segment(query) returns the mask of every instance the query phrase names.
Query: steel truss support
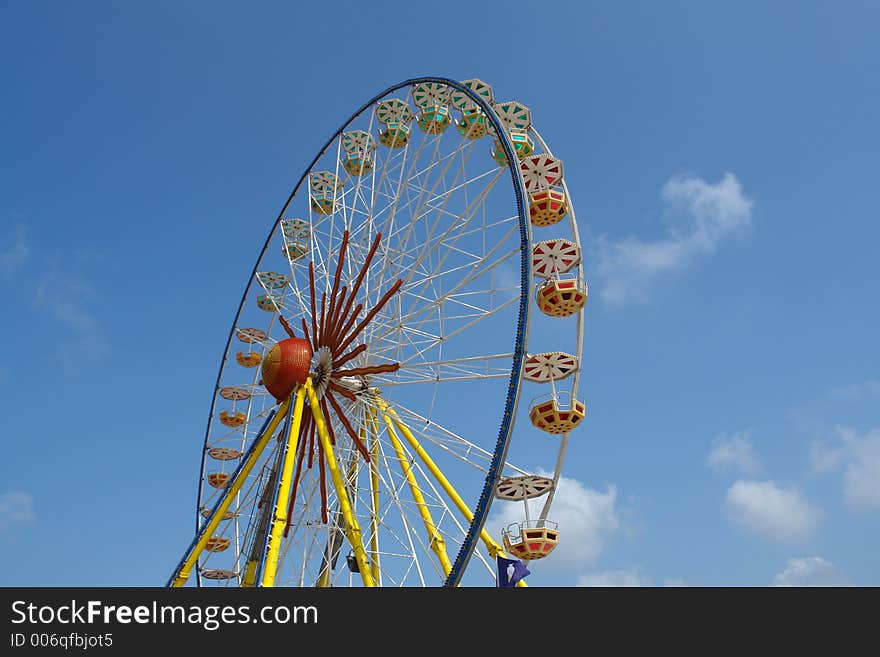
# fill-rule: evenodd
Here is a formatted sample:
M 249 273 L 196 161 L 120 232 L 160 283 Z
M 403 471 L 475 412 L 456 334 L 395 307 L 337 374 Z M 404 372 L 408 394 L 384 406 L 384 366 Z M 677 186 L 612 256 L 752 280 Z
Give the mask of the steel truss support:
M 215 506 L 208 520 L 202 527 L 187 550 L 174 574 L 169 582 L 169 587 L 183 587 L 190 577 L 193 567 L 197 562 L 208 541 L 213 535 L 265 448 L 289 408 L 290 399 L 287 399 L 269 420 L 261 433 L 254 442 L 245 461 L 238 468 L 220 500 Z

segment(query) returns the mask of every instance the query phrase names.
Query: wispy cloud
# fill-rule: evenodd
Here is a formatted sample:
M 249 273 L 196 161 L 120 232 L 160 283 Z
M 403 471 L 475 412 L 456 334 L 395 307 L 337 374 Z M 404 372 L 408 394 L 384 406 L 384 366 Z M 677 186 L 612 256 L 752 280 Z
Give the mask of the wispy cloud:
M 810 451 L 810 457 L 813 468 L 816 472 L 829 472 L 843 467 L 843 496 L 848 505 L 856 509 L 880 508 L 880 429 L 870 430 L 860 435 L 856 430 L 846 427 L 837 427 L 835 431 L 836 435 L 832 441 L 812 443 Z
M 95 296 L 94 289 L 83 280 L 70 275 L 48 274 L 41 280 L 36 289 L 34 297 L 34 305 L 48 313 L 62 323 L 78 333 L 82 334 L 90 332 L 96 329 L 98 325 L 97 318 L 86 308 L 86 302 Z
M 787 587 L 826 586 L 849 586 L 848 577 L 835 565 L 820 557 L 788 558 L 785 570 L 775 576 L 774 586 Z
M 594 258 L 602 298 L 611 303 L 620 303 L 645 297 L 648 286 L 660 274 L 683 267 L 697 256 L 711 254 L 725 238 L 742 233 L 751 224 L 753 201 L 744 195 L 740 183 L 732 173 L 726 173 L 718 183 L 709 183 L 698 177 L 675 176 L 664 184 L 661 194 L 670 223 L 663 238 L 655 241 L 646 241 L 636 237 L 616 239 L 603 235 L 596 240 Z
M 11 243 L 6 245 L 0 253 L 0 276 L 8 277 L 18 270 L 26 263 L 30 256 L 30 248 L 26 236 L 26 231 L 23 226 L 19 226 L 13 232 Z
M 776 542 L 794 542 L 808 538 L 816 528 L 822 516 L 821 510 L 804 499 L 798 490 L 790 487 L 783 487 L 772 481 L 754 481 L 738 480 L 727 491 L 726 506 L 730 519 L 737 525 L 750 532 Z
M 720 436 L 714 440 L 712 448 L 707 458 L 708 465 L 717 471 L 736 471 L 753 476 L 759 473 L 762 469 L 760 461 L 752 445 L 750 432 L 745 431 L 736 433 L 729 437 Z
M 35 520 L 34 506 L 32 497 L 29 493 L 22 491 L 14 491 L 0 494 L 0 533 L 5 533 L 16 527 L 31 525 Z

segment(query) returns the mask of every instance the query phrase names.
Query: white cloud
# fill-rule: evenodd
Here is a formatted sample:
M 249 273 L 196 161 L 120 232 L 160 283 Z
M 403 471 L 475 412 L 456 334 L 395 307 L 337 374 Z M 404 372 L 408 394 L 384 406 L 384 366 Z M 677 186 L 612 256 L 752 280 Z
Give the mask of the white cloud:
M 633 237 L 616 240 L 601 235 L 596 241 L 595 266 L 601 283 L 600 294 L 607 302 L 616 303 L 644 297 L 648 285 L 658 274 L 683 267 L 695 257 L 714 252 L 720 242 L 729 236 L 741 233 L 751 224 L 753 201 L 744 196 L 740 183 L 732 173 L 726 173 L 720 181 L 713 184 L 696 177 L 674 177 L 665 183 L 661 196 L 667 207 L 667 214 L 673 221 L 664 238 L 656 241 L 646 241 Z
M 802 587 L 809 586 L 845 586 L 849 584 L 846 576 L 841 570 L 831 563 L 819 557 L 808 557 L 804 558 L 793 558 L 788 560 L 785 569 L 774 578 L 774 586 Z
M 558 523 L 560 536 L 558 544 L 553 553 L 541 561 L 541 567 L 549 570 L 557 569 L 587 568 L 595 564 L 611 535 L 618 531 L 620 524 L 615 506 L 616 502 L 616 487 L 610 486 L 603 492 L 590 488 L 573 478 L 561 477 L 548 519 Z M 521 502 L 498 502 L 493 507 L 493 513 L 485 525 L 492 536 L 501 536 L 501 530 L 511 524 L 524 521 L 524 508 Z M 531 516 L 536 519 L 540 511 L 543 498 L 530 501 Z
M 795 488 L 784 488 L 772 481 L 751 481 L 739 480 L 729 488 L 726 498 L 726 507 L 730 518 L 733 522 L 746 530 L 773 541 L 784 542 L 797 541 L 807 538 L 815 529 L 822 515 L 821 510 L 806 501 Z
M 713 442 L 713 446 L 707 458 L 707 463 L 717 471 L 737 471 L 749 475 L 755 475 L 761 471 L 761 465 L 750 439 L 750 432 L 739 432 L 730 437 L 718 437 Z
M 607 570 L 602 572 L 590 573 L 580 576 L 577 586 L 584 587 L 632 587 L 651 586 L 650 580 L 645 580 L 639 572 L 635 570 Z
M 846 502 L 853 508 L 860 509 L 880 507 L 880 429 L 872 429 L 860 436 L 854 429 L 839 426 L 836 430 L 836 440 L 832 443 L 815 443 L 811 446 L 810 455 L 813 468 L 818 472 L 828 472 L 843 466 L 843 492 Z
M 98 322 L 94 315 L 85 308 L 84 301 L 95 296 L 94 290 L 82 280 L 74 277 L 63 277 L 55 275 L 48 275 L 37 286 L 34 297 L 34 305 L 39 308 L 49 313 L 68 327 L 79 333 L 89 333 L 97 328 Z
M 33 523 L 35 519 L 33 499 L 29 493 L 21 491 L 13 491 L 6 493 L 0 494 L 0 532 L 5 532 L 14 527 L 29 525 Z
M 722 180 L 715 184 L 708 183 L 700 178 L 675 177 L 666 182 L 662 191 L 662 198 L 672 206 L 684 208 L 694 221 L 692 229 L 682 236 L 685 240 L 704 252 L 712 252 L 720 241 L 728 235 L 747 227 L 751 221 L 751 210 L 752 202 L 743 195 L 740 183 L 732 173 L 726 173 Z
M 0 273 L 4 276 L 8 276 L 25 264 L 30 254 L 30 248 L 27 242 L 24 227 L 18 227 L 15 231 L 15 237 L 13 243 L 0 253 Z

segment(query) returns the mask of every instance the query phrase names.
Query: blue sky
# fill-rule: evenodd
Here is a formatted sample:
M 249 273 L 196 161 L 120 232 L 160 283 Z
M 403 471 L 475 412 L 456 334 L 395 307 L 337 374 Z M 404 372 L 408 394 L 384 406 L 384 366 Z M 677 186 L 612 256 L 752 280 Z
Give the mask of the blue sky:
M 202 438 L 217 366 L 236 305 L 266 232 L 308 160 L 348 114 L 376 92 L 397 81 L 422 74 L 485 79 L 503 96 L 529 105 L 536 125 L 561 159 L 576 202 L 591 293 L 587 314 L 583 387 L 590 419 L 573 439 L 558 511 L 566 549 L 555 564 L 535 565 L 532 582 L 549 584 L 748 585 L 880 582 L 880 358 L 876 285 L 880 272 L 876 174 L 880 150 L 877 9 L 872 3 L 558 3 L 537 21 L 533 3 L 484 3 L 470 19 L 450 6 L 430 13 L 413 4 L 173 3 L 1 3 L 0 50 L 4 95 L 0 108 L 0 279 L 4 300 L 0 378 L 5 456 L 0 467 L 0 555 L 11 565 L 0 578 L 4 585 L 154 585 L 163 583 L 189 538 Z

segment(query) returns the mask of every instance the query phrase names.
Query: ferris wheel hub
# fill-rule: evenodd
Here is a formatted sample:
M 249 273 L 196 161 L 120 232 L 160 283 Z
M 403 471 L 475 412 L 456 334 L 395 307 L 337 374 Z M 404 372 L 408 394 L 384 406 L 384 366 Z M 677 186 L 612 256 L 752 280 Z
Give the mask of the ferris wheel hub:
M 333 357 L 331 349 L 325 345 L 317 349 L 314 353 L 311 360 L 311 373 L 312 381 L 316 394 L 319 399 L 323 397 L 329 384 L 333 367 Z

